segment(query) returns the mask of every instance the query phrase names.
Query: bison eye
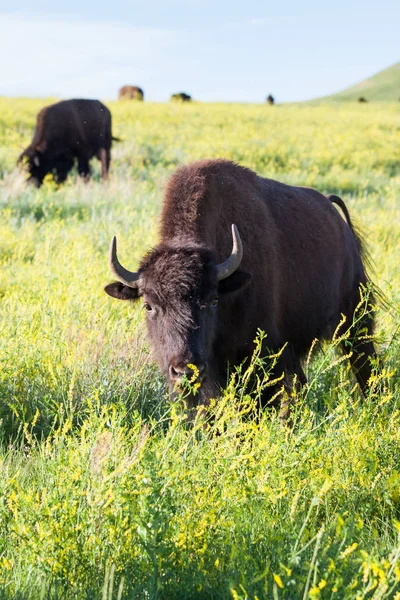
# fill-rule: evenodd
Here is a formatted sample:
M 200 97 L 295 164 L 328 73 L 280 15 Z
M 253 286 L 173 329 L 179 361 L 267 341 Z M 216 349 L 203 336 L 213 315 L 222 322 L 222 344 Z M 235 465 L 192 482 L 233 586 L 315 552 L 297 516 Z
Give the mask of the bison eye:
M 202 304 L 200 304 L 200 309 L 203 310 L 210 308 L 215 308 L 218 304 L 218 297 L 213 297 L 209 302 Z
M 214 308 L 218 305 L 218 299 L 219 298 L 215 297 L 210 301 L 210 305 L 213 309 Z
M 153 310 L 151 305 L 149 303 L 145 302 L 144 305 L 145 310 L 150 312 L 151 311 Z

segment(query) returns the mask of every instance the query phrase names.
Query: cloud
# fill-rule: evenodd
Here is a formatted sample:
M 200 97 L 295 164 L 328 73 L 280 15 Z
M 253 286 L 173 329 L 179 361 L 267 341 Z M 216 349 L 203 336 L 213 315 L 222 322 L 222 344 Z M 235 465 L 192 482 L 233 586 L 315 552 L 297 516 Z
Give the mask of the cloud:
M 116 21 L 90 21 L 86 20 L 37 17 L 24 14 L 0 14 L 0 56 L 2 56 L 2 71 L 0 81 L 0 94 L 13 95 L 42 95 L 114 97 L 119 86 L 125 83 L 140 84 L 139 79 L 151 66 L 159 54 L 160 61 L 174 44 L 175 32 L 169 29 L 138 27 Z

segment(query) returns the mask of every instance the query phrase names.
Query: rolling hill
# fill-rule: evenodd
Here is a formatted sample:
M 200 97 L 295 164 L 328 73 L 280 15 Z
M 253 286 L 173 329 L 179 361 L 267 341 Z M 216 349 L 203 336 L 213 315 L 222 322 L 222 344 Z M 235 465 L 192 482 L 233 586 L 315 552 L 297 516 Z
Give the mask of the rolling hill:
M 381 71 L 369 78 L 340 92 L 334 94 L 320 99 L 326 101 L 352 101 L 357 100 L 361 96 L 365 98 L 369 101 L 398 101 L 400 98 L 400 62 L 397 63 Z

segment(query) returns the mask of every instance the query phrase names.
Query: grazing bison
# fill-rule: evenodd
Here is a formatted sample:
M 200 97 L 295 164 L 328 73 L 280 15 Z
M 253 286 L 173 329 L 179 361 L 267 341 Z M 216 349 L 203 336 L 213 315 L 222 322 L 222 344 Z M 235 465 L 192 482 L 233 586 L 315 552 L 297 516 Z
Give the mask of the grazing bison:
M 110 266 L 118 281 L 105 286 L 106 293 L 121 300 L 135 300 L 141 297 L 146 311 L 147 328 L 156 358 L 172 389 L 180 384 L 184 375 L 192 375 L 190 365 L 196 365 L 202 384 L 197 395 L 188 398 L 188 408 L 208 402 L 226 382 L 228 364 L 234 366 L 251 357 L 258 327 L 267 334 L 265 351 L 276 352 L 286 344 L 274 375 L 285 373 L 284 382 L 288 390 L 293 382 L 306 383 L 301 363 L 315 339 L 331 338 L 344 314 L 346 319 L 342 332 L 353 323 L 353 313 L 360 301 L 360 287 L 368 283 L 362 259 L 360 242 L 355 233 L 345 203 L 337 196 L 326 197 L 314 189 L 290 186 L 258 176 L 252 171 L 225 160 L 205 160 L 179 168 L 168 182 L 161 219 L 161 242 L 144 257 L 137 272 L 130 272 L 120 264 L 117 257 L 116 238 L 111 243 Z M 371 371 L 370 358 L 375 356 L 373 343 L 366 334 L 372 334 L 373 320 L 369 311 L 358 323 L 350 361 L 361 389 L 365 394 Z M 265 394 L 261 404 L 266 405 L 276 388 Z M 336 203 L 344 213 L 345 220 L 334 207 Z
M 54 173 L 57 183 L 63 183 L 73 166 L 76 158 L 78 162 L 78 171 L 81 176 L 87 178 L 90 174 L 89 160 L 95 155 L 101 162 L 102 179 L 107 180 L 111 156 L 110 151 L 113 139 L 111 125 L 111 114 L 107 107 L 97 100 L 74 99 L 59 102 L 44 108 L 38 113 L 36 128 L 32 142 L 24 151 L 18 159 L 18 163 L 26 160 L 30 176 L 28 181 L 39 187 L 47 173 Z
M 358 100 L 359 103 L 366 103 L 368 102 L 366 98 L 364 97 L 359 97 Z
M 275 102 L 275 100 L 273 96 L 272 95 L 268 95 L 267 99 L 266 97 L 266 102 L 271 105 L 273 105 Z
M 171 97 L 171 101 L 176 102 L 189 102 L 192 100 L 191 96 L 183 92 L 181 92 L 179 93 L 173 94 Z
M 123 100 L 127 99 L 131 100 L 142 101 L 144 100 L 144 94 L 143 90 L 139 87 L 130 85 L 127 85 L 122 87 L 119 91 L 119 100 Z

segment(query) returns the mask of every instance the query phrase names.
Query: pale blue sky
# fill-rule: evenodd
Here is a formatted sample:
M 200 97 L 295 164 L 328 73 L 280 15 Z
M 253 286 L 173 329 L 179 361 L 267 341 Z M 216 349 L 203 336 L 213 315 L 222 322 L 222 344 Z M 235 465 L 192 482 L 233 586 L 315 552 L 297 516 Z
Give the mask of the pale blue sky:
M 336 92 L 400 60 L 400 0 L 336 0 L 332 2 L 317 0 L 276 0 L 272 1 L 236 0 L 130 0 L 69 0 L 62 2 L 51 0 L 0 0 L 0 54 L 2 61 L 0 72 L 0 95 L 115 98 L 119 87 L 126 83 L 143 86 L 147 100 L 166 101 L 172 92 L 185 91 L 198 100 L 262 102 L 270 92 L 281 102 L 303 100 Z

